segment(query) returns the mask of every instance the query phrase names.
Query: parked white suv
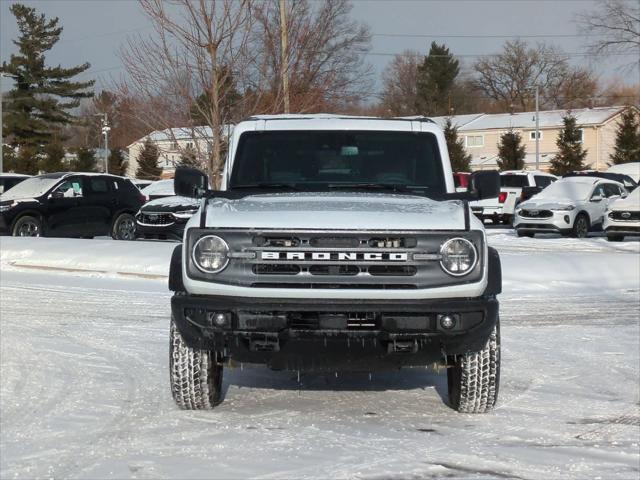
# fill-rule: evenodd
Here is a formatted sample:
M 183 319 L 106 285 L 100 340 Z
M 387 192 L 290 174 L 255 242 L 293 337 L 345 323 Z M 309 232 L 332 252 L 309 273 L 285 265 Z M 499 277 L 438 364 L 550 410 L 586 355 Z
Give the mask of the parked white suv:
M 473 213 L 479 218 L 484 221 L 488 219 L 495 224 L 500 223 L 511 224 L 513 220 L 513 216 L 517 205 L 523 200 L 523 189 L 528 188 L 529 192 L 535 186 L 534 194 L 540 191 L 558 179 L 556 176 L 545 172 L 537 171 L 513 170 L 500 172 L 501 189 L 498 197 L 470 203 Z
M 536 233 L 559 233 L 563 235 L 571 235 L 578 238 L 586 237 L 589 231 L 602 226 L 605 213 L 610 202 L 628 194 L 620 183 L 595 177 L 568 177 L 557 181 L 530 199 L 520 204 L 516 210 L 514 225 L 518 236 L 532 236 Z
M 640 235 L 640 187 L 638 187 L 626 198 L 622 198 L 610 203 L 609 208 L 605 216 L 603 228 L 609 241 L 619 241 L 623 240 L 625 236 L 636 236 Z
M 184 409 L 210 409 L 221 401 L 223 365 L 246 363 L 265 364 L 274 369 L 339 371 L 344 370 L 370 371 L 382 368 L 439 364 L 446 366 L 451 407 L 466 413 L 485 412 L 495 405 L 499 381 L 500 349 L 497 295 L 502 287 L 498 252 L 488 246 L 482 223 L 470 214 L 467 200 L 496 196 L 500 186 L 497 172 L 476 172 L 470 176 L 470 191 L 456 193 L 443 131 L 429 119 L 383 119 L 329 115 L 254 116 L 234 127 L 220 192 L 208 190 L 208 177 L 195 169 L 177 168 L 174 189 L 179 195 L 202 198 L 201 210 L 187 222 L 182 245 L 177 247 L 171 261 L 169 284 L 173 294 L 170 336 L 170 380 L 174 401 Z

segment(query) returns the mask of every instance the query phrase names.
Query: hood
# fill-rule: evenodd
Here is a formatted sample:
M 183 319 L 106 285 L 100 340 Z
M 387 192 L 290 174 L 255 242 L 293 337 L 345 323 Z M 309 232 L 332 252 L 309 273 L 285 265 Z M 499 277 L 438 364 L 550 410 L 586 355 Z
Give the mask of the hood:
M 293 193 L 263 194 L 249 196 L 238 200 L 214 199 L 209 201 L 207 212 L 207 226 L 226 228 L 320 229 L 369 230 L 464 230 L 464 209 L 462 201 L 443 201 L 437 202 L 427 198 L 412 195 L 341 192 L 297 192 Z
M 518 205 L 519 208 L 529 209 L 533 208 L 538 209 L 549 209 L 561 207 L 571 205 L 575 206 L 578 201 L 574 199 L 566 198 L 561 197 L 552 199 L 536 198 L 535 197 Z
M 169 197 L 164 197 L 148 202 L 141 207 L 141 211 L 166 212 L 174 212 L 188 210 L 198 209 L 200 205 L 200 200 L 187 197 L 177 196 L 171 196 Z
M 625 198 L 620 198 L 611 203 L 609 207 L 612 210 L 621 210 L 636 211 L 640 211 L 640 187 L 637 187 L 634 191 Z

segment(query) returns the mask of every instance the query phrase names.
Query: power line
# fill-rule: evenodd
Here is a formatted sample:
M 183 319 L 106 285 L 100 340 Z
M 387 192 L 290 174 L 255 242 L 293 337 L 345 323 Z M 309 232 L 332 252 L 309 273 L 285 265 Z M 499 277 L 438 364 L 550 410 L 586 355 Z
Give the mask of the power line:
M 419 34 L 397 33 L 372 33 L 371 36 L 378 37 L 420 38 L 467 38 L 471 39 L 480 38 L 493 38 L 497 39 L 520 38 L 577 38 L 594 36 L 591 34 L 513 34 L 512 35 L 506 34 Z

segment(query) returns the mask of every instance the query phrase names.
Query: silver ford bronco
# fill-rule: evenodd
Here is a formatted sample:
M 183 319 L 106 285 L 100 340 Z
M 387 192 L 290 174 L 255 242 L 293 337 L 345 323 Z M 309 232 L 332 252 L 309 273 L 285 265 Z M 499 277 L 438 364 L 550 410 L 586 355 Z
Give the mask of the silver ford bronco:
M 192 168 L 177 168 L 175 179 L 176 194 L 201 199 L 200 210 L 187 223 L 182 244 L 175 248 L 171 262 L 169 286 L 173 292 L 170 337 L 170 381 L 174 400 L 183 409 L 211 409 L 221 401 L 223 366 L 245 363 L 264 364 L 271 368 L 299 371 L 355 371 L 436 365 L 446 367 L 450 406 L 461 412 L 486 412 L 495 405 L 498 393 L 500 361 L 500 336 L 497 294 L 501 293 L 501 268 L 498 253 L 487 245 L 483 224 L 470 211 L 468 201 L 498 196 L 498 172 L 473 172 L 468 192 L 456 192 L 443 131 L 428 118 L 377 118 L 330 115 L 256 116 L 237 124 L 229 141 L 228 156 L 222 175 L 220 190 L 210 190 L 207 176 Z

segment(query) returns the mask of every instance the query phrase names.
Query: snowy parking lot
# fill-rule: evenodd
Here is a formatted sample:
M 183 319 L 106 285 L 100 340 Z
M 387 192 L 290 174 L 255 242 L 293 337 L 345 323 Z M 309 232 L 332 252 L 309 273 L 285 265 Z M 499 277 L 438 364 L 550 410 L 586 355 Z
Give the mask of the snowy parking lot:
M 640 475 L 640 243 L 635 239 L 613 244 L 600 236 L 585 239 L 517 238 L 512 230 L 489 229 L 489 242 L 501 252 L 505 292 L 500 296 L 503 346 L 502 381 L 497 409 L 486 415 L 460 415 L 446 405 L 446 373 L 417 369 L 368 374 L 303 375 L 299 383 L 295 372 L 274 372 L 261 367 L 224 370 L 224 402 L 213 412 L 187 412 L 176 409 L 168 387 L 169 292 L 165 284 L 173 243 L 84 240 L 1 238 L 0 245 L 0 478 L 378 478 L 635 478 Z

